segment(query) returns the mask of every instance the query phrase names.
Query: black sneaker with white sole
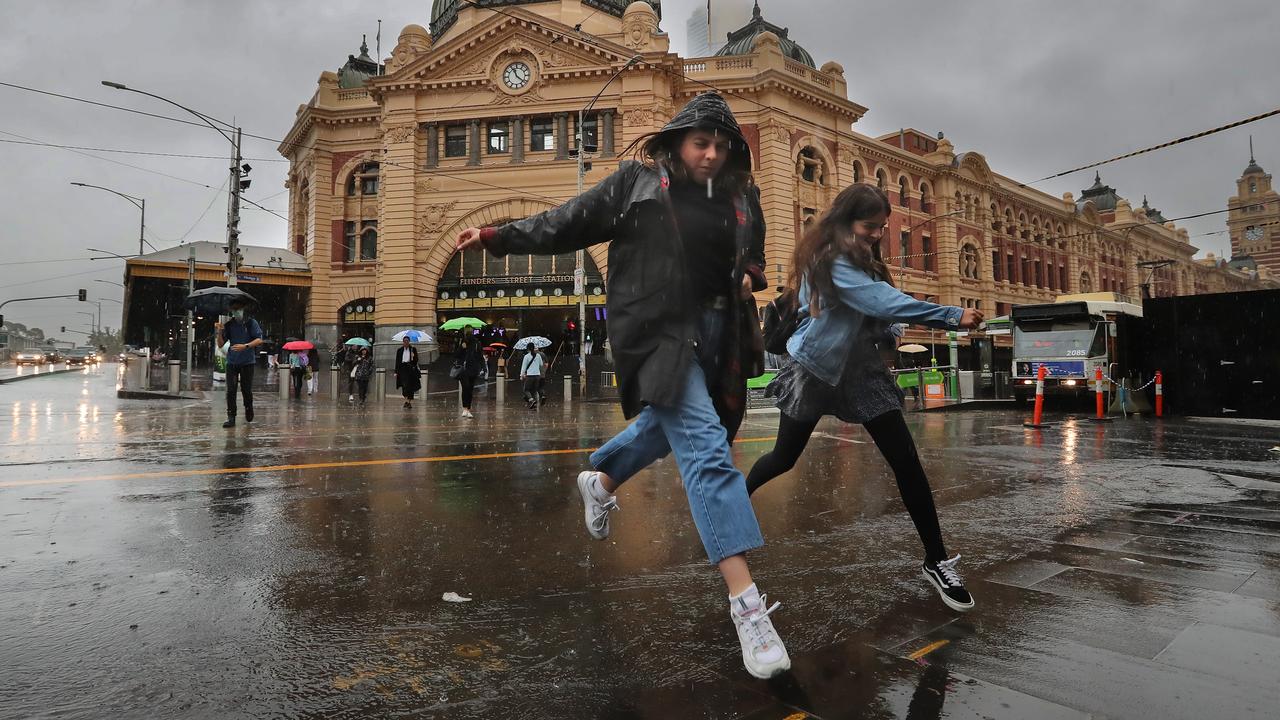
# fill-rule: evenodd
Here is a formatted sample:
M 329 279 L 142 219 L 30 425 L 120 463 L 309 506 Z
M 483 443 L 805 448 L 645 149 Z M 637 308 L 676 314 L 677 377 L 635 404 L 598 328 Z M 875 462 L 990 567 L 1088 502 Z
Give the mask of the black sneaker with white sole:
M 959 612 L 966 612 L 972 609 L 975 604 L 973 599 L 965 588 L 961 579 L 955 568 L 960 559 L 958 555 L 950 560 L 938 561 L 925 561 L 922 566 L 922 574 L 937 590 L 944 603 L 953 610 Z

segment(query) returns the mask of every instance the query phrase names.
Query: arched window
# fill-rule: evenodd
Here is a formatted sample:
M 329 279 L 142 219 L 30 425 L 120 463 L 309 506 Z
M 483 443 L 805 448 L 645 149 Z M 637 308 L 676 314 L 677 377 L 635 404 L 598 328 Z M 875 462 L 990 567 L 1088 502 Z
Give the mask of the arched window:
M 369 220 L 364 222 L 364 227 L 361 233 L 360 240 L 360 261 L 373 261 L 377 259 L 377 247 L 378 241 L 377 220 Z
M 882 168 L 876 171 L 877 187 L 884 192 L 887 188 L 887 177 L 885 172 Z
M 909 198 L 908 183 L 906 177 L 900 177 L 899 182 L 899 204 L 903 207 L 909 207 Z
M 813 148 L 807 147 L 801 150 L 797 163 L 797 170 L 803 181 L 825 186 L 825 168 L 821 159 Z
M 853 182 L 857 183 L 861 183 L 863 179 L 863 169 L 861 163 L 855 160 L 853 163 Z
M 353 197 L 357 195 L 370 196 L 376 196 L 379 191 L 379 178 L 380 168 L 378 163 L 370 162 L 362 165 L 354 171 L 348 179 L 346 187 L 346 196 Z
M 959 269 L 961 277 L 969 279 L 979 279 L 979 259 L 977 247 L 970 243 L 966 243 L 961 250 L 960 263 Z
M 1080 278 L 1080 292 L 1085 293 L 1092 292 L 1093 287 L 1091 278 L 1088 272 L 1082 272 Z
M 931 212 L 931 200 L 929 196 L 929 189 L 927 183 L 921 181 L 920 188 L 920 207 L 923 212 Z

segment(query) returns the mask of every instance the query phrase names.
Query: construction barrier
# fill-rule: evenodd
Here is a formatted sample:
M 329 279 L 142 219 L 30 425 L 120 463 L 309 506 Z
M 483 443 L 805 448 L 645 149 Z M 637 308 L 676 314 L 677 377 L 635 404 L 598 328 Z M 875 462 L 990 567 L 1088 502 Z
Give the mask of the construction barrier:
M 1047 374 L 1047 367 L 1041 364 L 1038 370 L 1036 388 L 1036 395 L 1033 420 L 1031 423 L 1024 423 L 1024 427 L 1038 429 L 1051 426 L 1043 422 L 1043 412 L 1045 381 Z
M 1099 423 L 1110 422 L 1111 418 L 1107 417 L 1105 413 L 1105 407 L 1104 376 L 1101 367 L 1097 367 L 1095 371 L 1096 412 L 1095 417 L 1090 419 L 1094 422 Z

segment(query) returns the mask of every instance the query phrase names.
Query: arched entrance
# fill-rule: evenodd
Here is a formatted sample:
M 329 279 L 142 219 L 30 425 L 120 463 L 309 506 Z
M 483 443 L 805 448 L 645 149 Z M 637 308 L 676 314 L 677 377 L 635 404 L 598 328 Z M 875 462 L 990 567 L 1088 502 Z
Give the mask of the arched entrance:
M 575 344 L 579 310 L 579 298 L 574 292 L 575 253 L 568 253 L 554 256 L 514 255 L 496 258 L 476 248 L 452 255 L 438 283 L 437 324 L 441 324 L 454 317 L 473 316 L 490 323 L 504 342 L 532 335 L 541 335 L 557 343 L 570 340 Z M 584 252 L 586 317 L 586 328 L 593 341 L 592 351 L 598 353 L 607 330 L 605 279 L 590 254 Z M 570 342 L 565 351 L 572 352 L 573 348 Z
M 372 341 L 375 336 L 375 326 L 374 322 L 375 302 L 374 298 L 360 298 L 349 302 L 340 308 L 339 317 L 338 338 L 340 342 L 356 337 Z

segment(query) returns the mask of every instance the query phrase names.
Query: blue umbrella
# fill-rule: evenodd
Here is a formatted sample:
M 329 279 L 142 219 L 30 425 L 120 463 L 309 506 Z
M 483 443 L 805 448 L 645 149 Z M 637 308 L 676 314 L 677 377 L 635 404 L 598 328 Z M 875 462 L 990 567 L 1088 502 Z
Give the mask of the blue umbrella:
M 399 332 L 392 337 L 392 341 L 399 342 L 407 338 L 413 343 L 429 343 L 434 341 L 431 335 L 422 331 L 414 329 L 410 329 Z

